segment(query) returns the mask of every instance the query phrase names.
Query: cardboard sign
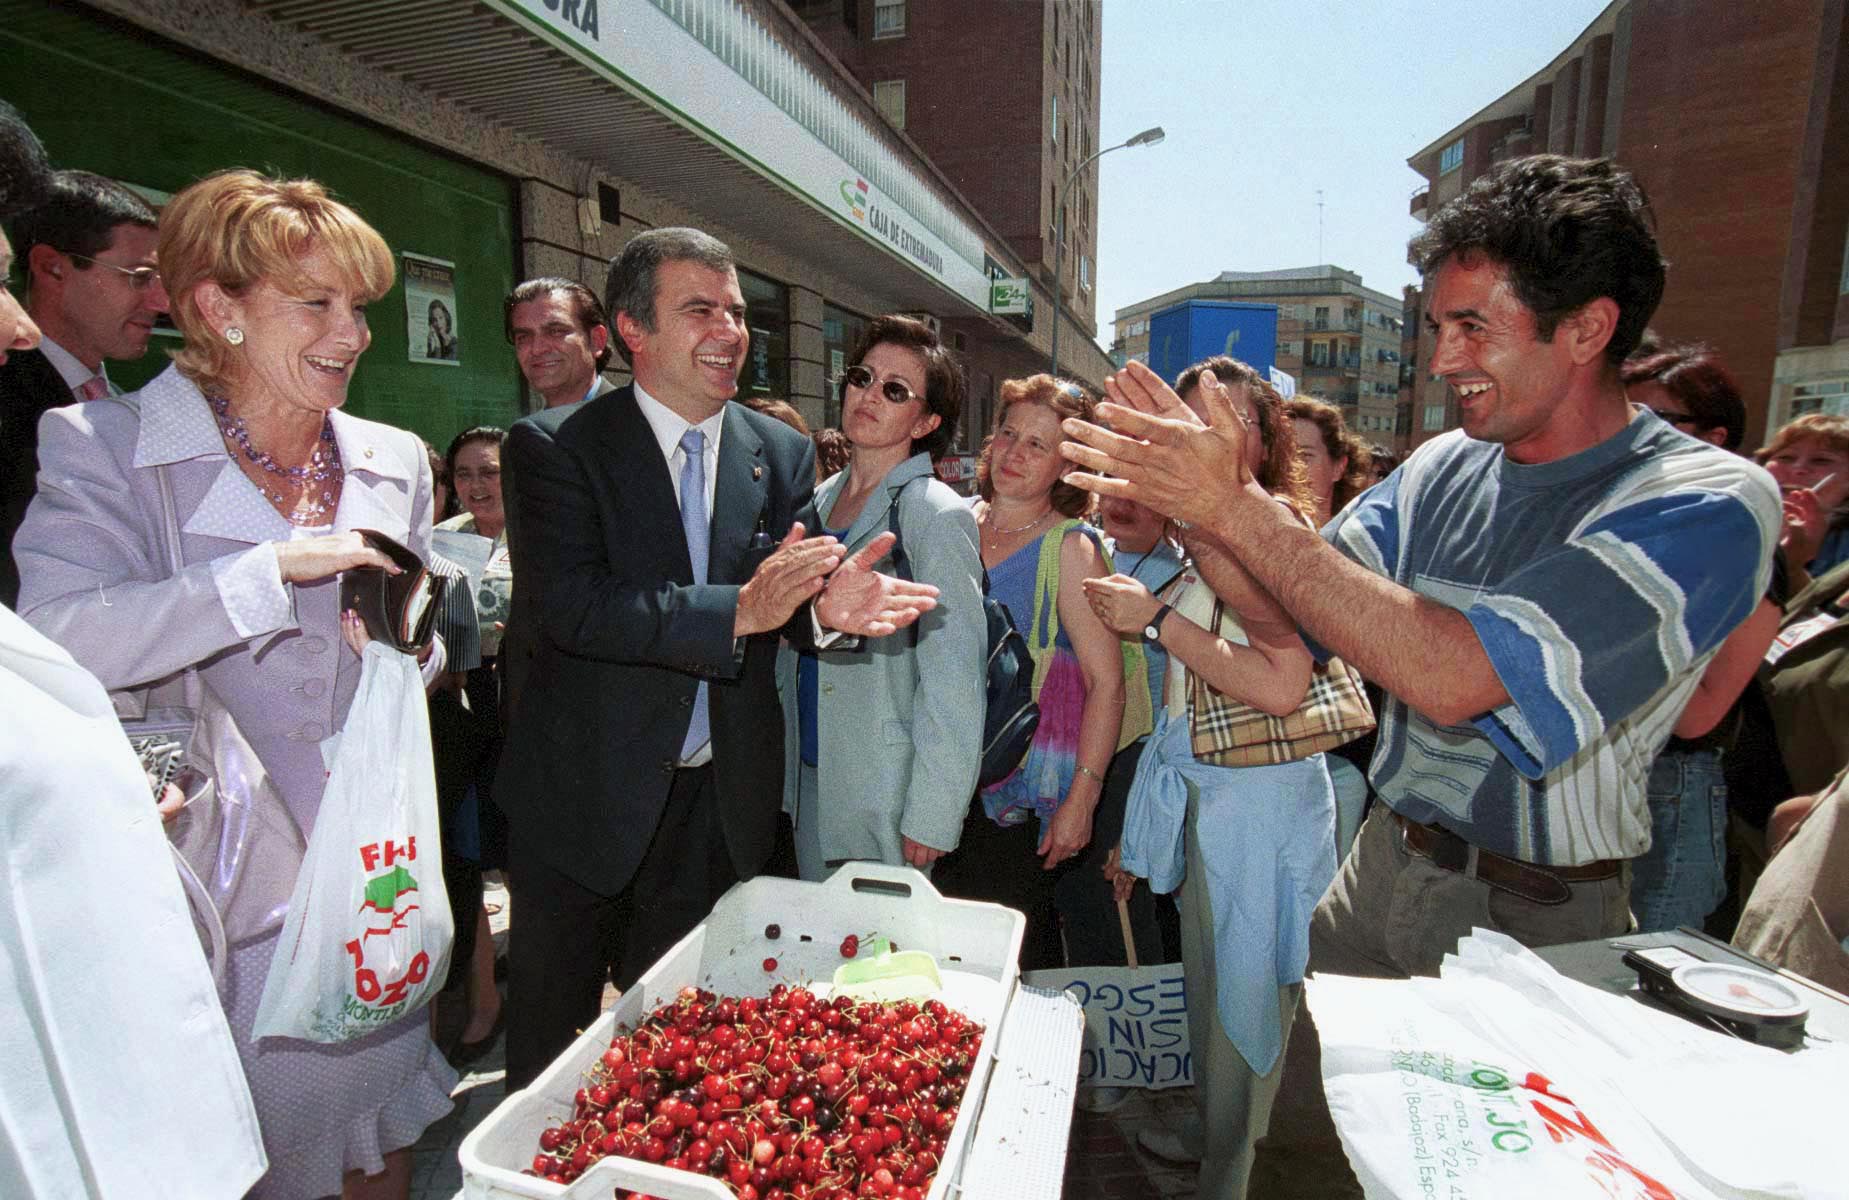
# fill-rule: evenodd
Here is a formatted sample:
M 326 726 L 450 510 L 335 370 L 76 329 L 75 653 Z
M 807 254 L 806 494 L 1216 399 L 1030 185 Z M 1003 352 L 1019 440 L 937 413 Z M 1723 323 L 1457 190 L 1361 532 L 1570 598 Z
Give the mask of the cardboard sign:
M 1102 967 L 1024 972 L 1022 982 L 1071 993 L 1085 1010 L 1086 1026 L 1079 1066 L 1080 1086 L 1112 1086 L 1162 1089 L 1193 1084 L 1182 965 L 1176 963 L 1144 967 Z

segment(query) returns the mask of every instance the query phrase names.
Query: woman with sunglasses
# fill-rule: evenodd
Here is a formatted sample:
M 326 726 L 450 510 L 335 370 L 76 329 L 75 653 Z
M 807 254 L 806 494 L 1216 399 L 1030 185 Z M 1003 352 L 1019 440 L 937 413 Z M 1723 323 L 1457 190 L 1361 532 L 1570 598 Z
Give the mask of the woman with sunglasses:
M 925 869 L 956 845 L 977 776 L 984 711 L 970 699 L 984 695 L 986 634 L 975 518 L 960 496 L 934 477 L 933 462 L 950 449 L 966 389 L 961 366 L 928 326 L 909 318 L 885 315 L 869 323 L 841 380 L 842 425 L 852 451 L 848 468 L 819 484 L 814 503 L 821 526 L 851 553 L 879 534 L 896 527 L 901 539 L 886 570 L 937 586 L 939 603 L 909 634 L 870 640 L 857 653 L 797 653 L 786 644 L 780 651 L 778 676 L 785 722 L 785 809 L 793 819 L 799 871 L 804 879 L 819 880 L 844 861 L 873 859 Z

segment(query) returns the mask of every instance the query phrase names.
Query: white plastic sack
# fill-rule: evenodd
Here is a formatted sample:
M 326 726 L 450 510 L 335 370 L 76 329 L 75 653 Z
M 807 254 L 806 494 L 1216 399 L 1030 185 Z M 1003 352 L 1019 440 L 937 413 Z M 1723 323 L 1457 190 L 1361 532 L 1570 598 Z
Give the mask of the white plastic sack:
M 1321 1038 L 1324 1085 L 1344 1148 L 1369 1197 L 1407 1198 L 1589 1197 L 1664 1200 L 1807 1200 L 1849 1196 L 1849 1183 L 1836 1152 L 1841 1080 L 1849 1077 L 1849 1058 L 1839 1046 L 1813 1044 L 1793 1056 L 1746 1043 L 1564 977 L 1523 947 L 1500 934 L 1478 929 L 1443 966 L 1440 979 L 1378 980 L 1318 975 L 1305 985 Z
M 331 771 L 255 1020 L 255 1036 L 284 1036 L 328 1044 L 363 1037 L 416 1011 L 440 990 L 447 970 L 454 925 L 441 871 L 441 845 L 427 708 L 418 666 L 413 658 L 375 641 L 365 648 L 360 681 L 343 730 L 323 746 Z

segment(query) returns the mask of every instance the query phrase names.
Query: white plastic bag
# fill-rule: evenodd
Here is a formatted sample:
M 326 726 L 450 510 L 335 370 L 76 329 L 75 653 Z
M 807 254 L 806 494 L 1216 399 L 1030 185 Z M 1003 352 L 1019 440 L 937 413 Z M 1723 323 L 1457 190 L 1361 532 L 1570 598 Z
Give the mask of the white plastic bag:
M 413 658 L 375 641 L 365 648 L 360 681 L 343 730 L 323 746 L 331 771 L 256 1016 L 254 1033 L 334 1044 L 365 1036 L 416 1011 L 439 991 L 447 972 L 454 927 L 444 883 L 428 715 L 420 673 Z
M 1440 977 L 1390 980 L 1314 975 L 1305 986 L 1321 1039 L 1324 1086 L 1343 1146 L 1369 1200 L 1493 1200 L 1521 1196 L 1610 1200 L 1832 1200 L 1849 1195 L 1835 1147 L 1846 1058 L 1837 1046 L 1813 1046 L 1794 1056 L 1738 1041 L 1638 1003 L 1562 977 L 1530 951 L 1501 934 L 1479 929 L 1442 965 Z

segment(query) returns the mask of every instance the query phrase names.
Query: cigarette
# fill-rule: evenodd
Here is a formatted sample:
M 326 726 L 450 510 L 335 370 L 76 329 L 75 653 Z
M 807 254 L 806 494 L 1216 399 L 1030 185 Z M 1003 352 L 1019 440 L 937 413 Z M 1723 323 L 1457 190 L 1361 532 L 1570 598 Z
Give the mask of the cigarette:
M 1809 486 L 1808 490 L 1814 493 L 1818 493 L 1826 486 L 1834 480 L 1836 472 L 1835 471 L 1821 480 Z

